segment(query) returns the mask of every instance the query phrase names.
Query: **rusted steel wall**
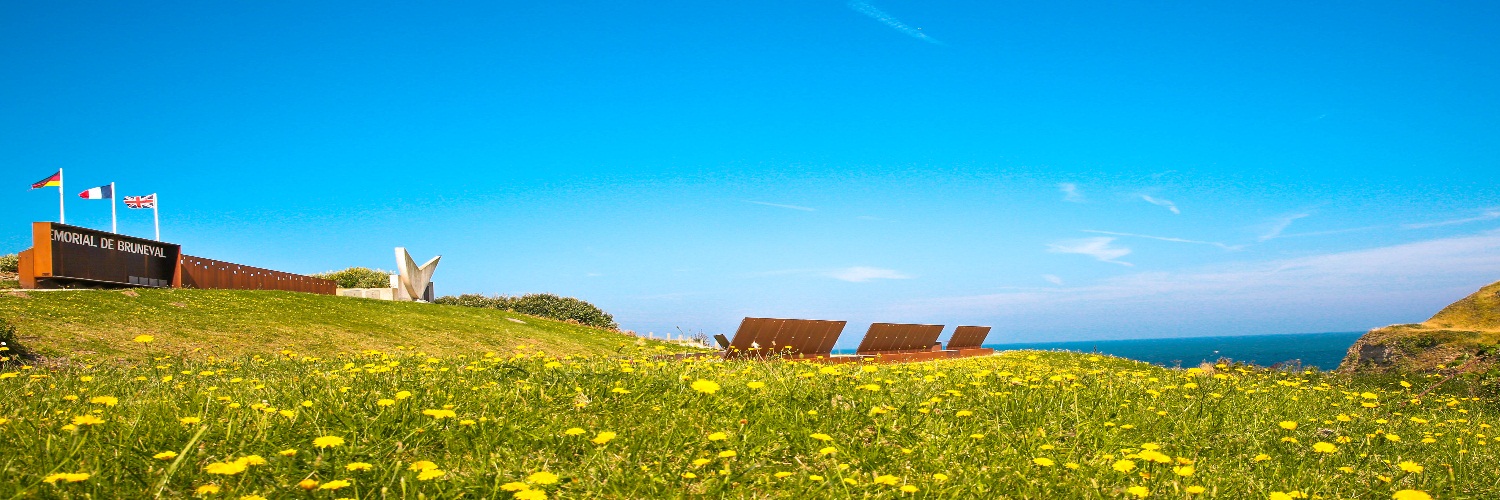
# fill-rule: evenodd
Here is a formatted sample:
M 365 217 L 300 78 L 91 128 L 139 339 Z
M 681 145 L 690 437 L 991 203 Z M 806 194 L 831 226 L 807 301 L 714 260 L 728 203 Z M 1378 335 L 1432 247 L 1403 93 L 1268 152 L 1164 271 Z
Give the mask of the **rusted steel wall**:
M 924 351 L 931 351 L 944 326 L 938 325 L 873 323 L 856 351 L 859 354 L 867 354 Z
M 980 348 L 986 339 L 992 327 L 984 326 L 957 326 L 953 335 L 948 342 L 947 349 L 953 350 L 957 349 Z
M 798 355 L 807 356 L 828 355 L 846 323 L 841 321 L 759 318 L 745 318 L 730 345 L 728 353 L 733 356 Z
M 182 254 L 180 264 L 180 286 L 184 288 L 213 289 L 256 290 L 277 290 L 336 295 L 337 283 L 329 280 L 236 264 Z

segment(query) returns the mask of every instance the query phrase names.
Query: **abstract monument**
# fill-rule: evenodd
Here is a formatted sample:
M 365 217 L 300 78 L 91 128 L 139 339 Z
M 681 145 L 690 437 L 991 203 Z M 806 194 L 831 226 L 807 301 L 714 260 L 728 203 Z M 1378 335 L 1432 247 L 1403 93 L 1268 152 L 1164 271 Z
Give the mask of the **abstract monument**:
M 415 300 L 429 302 L 435 298 L 431 280 L 441 256 L 434 257 L 419 267 L 404 247 L 397 247 L 395 251 L 398 274 L 391 277 L 393 288 L 396 288 L 396 300 Z

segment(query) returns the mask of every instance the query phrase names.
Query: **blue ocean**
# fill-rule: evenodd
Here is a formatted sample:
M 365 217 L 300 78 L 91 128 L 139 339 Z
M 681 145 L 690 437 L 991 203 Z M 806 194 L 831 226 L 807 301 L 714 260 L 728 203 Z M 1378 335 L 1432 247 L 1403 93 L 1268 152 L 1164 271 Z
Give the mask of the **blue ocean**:
M 1326 333 L 1174 338 L 1033 343 L 988 344 L 984 346 L 1001 350 L 1031 349 L 1044 350 L 1061 350 L 1112 355 L 1169 367 L 1190 367 L 1224 358 L 1266 366 L 1297 360 L 1305 368 L 1336 369 L 1349 349 L 1364 332 L 1335 332 Z

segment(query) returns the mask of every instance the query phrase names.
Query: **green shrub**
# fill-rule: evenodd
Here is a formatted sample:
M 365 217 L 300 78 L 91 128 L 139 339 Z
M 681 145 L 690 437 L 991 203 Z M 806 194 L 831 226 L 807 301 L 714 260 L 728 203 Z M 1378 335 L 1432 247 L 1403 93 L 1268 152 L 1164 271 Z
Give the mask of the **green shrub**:
M 610 314 L 585 301 L 575 298 L 543 293 L 541 294 L 528 294 L 518 297 L 498 296 L 488 297 L 477 294 L 466 294 L 458 296 L 444 296 L 433 301 L 438 304 L 505 310 L 562 321 L 570 321 L 592 327 L 613 330 L 618 330 L 618 325 Z
M 390 288 L 389 276 L 394 273 L 382 270 L 359 267 L 351 267 L 343 270 L 311 275 L 314 277 L 331 280 L 336 282 L 340 288 Z
M 18 273 L 19 259 L 17 254 L 10 254 L 8 255 L 0 255 L 0 273 Z

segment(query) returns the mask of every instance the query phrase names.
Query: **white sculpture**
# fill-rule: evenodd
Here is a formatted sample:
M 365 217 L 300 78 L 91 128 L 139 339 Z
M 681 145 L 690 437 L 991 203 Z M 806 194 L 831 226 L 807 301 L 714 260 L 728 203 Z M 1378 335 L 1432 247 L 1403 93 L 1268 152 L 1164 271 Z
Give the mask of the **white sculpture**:
M 399 275 L 391 277 L 398 283 L 393 283 L 397 289 L 398 295 L 404 292 L 406 300 L 430 301 L 431 280 L 437 264 L 441 258 L 440 255 L 433 258 L 421 266 L 417 266 L 405 247 L 396 247 L 395 252 Z

